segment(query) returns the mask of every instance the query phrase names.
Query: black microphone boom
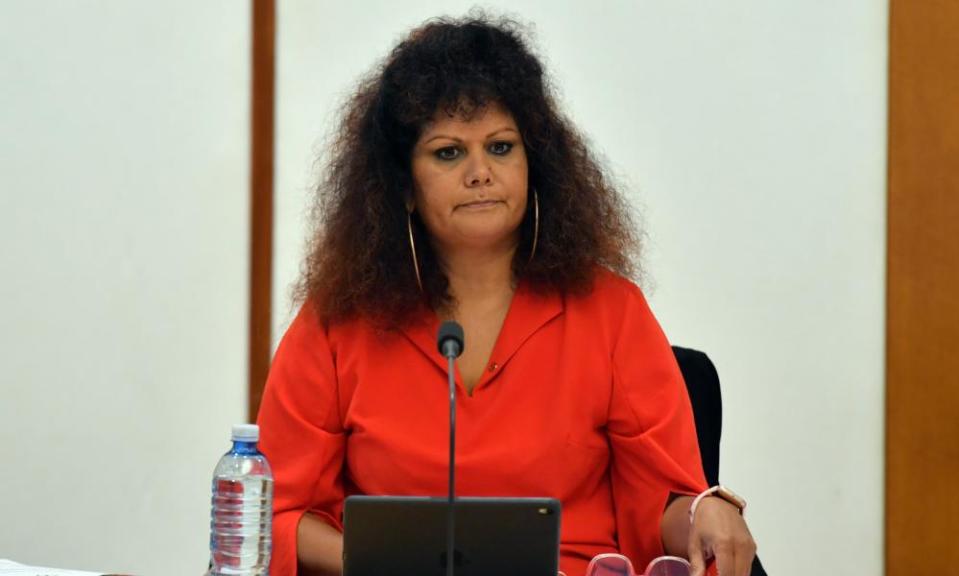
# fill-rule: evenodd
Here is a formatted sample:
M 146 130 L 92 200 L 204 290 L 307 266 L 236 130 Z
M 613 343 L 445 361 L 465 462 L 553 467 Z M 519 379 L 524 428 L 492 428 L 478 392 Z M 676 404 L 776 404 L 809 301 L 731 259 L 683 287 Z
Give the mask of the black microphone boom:
M 461 355 L 464 349 L 464 332 L 462 326 L 454 321 L 446 321 L 439 328 L 437 339 L 437 346 L 439 351 L 448 361 L 447 373 L 449 388 L 450 421 L 448 494 L 447 507 L 447 541 L 446 564 L 446 576 L 453 576 L 454 568 L 454 555 L 455 545 L 454 541 L 455 527 L 454 521 L 455 478 L 455 359 Z

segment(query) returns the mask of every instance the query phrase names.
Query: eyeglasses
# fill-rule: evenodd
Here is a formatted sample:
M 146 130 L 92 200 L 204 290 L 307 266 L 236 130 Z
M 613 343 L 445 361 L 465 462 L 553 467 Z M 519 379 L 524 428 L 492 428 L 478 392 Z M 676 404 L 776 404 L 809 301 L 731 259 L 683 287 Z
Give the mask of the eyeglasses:
M 649 563 L 642 574 L 635 574 L 631 561 L 623 555 L 610 553 L 596 555 L 591 561 L 586 572 L 586 576 L 690 576 L 690 563 L 685 559 L 673 556 L 664 556 L 656 558 Z

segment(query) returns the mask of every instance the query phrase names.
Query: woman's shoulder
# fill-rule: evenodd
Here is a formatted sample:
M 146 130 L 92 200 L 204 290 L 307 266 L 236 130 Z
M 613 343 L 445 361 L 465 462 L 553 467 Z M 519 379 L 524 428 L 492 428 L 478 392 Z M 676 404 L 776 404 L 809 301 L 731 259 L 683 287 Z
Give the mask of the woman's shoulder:
M 564 299 L 564 307 L 569 318 L 593 324 L 598 323 L 615 331 L 625 319 L 637 315 L 644 316 L 649 313 L 647 303 L 640 287 L 631 279 L 614 271 L 604 268 L 596 268 L 588 290 L 576 294 L 568 293 Z
M 616 306 L 637 299 L 645 301 L 642 290 L 635 281 L 605 267 L 597 267 L 594 271 L 590 290 L 582 296 L 588 302 Z
M 359 316 L 332 320 L 323 315 L 322 307 L 313 299 L 307 299 L 301 303 L 287 329 L 285 337 L 312 340 L 321 339 L 325 340 L 336 339 L 338 335 L 366 332 L 371 330 L 370 322 Z
M 301 304 L 287 331 L 285 336 L 314 341 L 323 340 L 330 349 L 335 351 L 345 344 L 354 349 L 366 346 L 374 348 L 387 344 L 393 339 L 407 333 L 413 333 L 430 329 L 435 322 L 430 322 L 436 318 L 429 310 L 424 309 L 408 316 L 403 324 L 389 324 L 384 320 L 360 313 L 354 313 L 343 317 L 331 318 L 324 315 L 322 306 L 317 305 L 316 301 L 308 299 Z
M 592 345 L 604 346 L 611 351 L 621 339 L 624 331 L 649 326 L 655 321 L 640 287 L 632 279 L 607 269 L 597 269 L 591 283 L 591 289 L 587 292 L 575 295 L 567 294 L 565 298 L 564 323 L 589 338 Z

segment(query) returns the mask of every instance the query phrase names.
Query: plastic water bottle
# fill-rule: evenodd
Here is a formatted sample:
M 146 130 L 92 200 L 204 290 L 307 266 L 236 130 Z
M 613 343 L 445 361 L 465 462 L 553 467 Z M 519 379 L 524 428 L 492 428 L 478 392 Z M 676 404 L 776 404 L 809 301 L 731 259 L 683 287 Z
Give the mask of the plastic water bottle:
M 234 426 L 232 431 L 233 448 L 221 458 L 215 469 L 212 485 L 212 502 L 210 547 L 211 553 L 210 576 L 268 576 L 272 542 L 271 537 L 273 482 L 273 475 L 265 456 L 258 451 L 259 426 L 244 424 Z

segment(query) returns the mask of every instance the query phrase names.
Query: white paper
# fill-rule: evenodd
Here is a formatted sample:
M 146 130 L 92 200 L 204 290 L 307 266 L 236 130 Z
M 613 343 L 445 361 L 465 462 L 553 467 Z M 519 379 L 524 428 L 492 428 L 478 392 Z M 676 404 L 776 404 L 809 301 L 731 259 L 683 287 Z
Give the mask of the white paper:
M 39 567 L 27 566 L 8 560 L 0 559 L 0 576 L 103 576 L 103 574 L 98 572 L 90 572 Z

